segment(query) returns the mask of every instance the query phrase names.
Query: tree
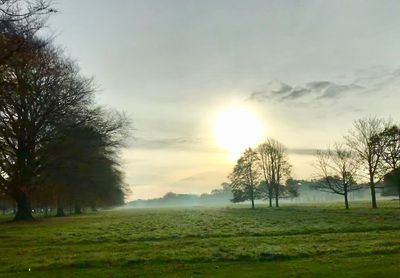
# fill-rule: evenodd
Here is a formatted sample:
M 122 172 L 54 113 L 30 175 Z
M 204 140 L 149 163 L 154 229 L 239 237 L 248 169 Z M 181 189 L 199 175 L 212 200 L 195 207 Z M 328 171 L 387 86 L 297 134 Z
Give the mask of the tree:
M 286 195 L 285 197 L 293 198 L 300 197 L 299 186 L 298 182 L 297 182 L 290 177 L 290 178 L 287 179 L 285 187 L 284 186 Z
M 41 0 L 35 0 L 31 1 L 25 0 L 0 0 L 0 24 L 14 23 L 23 21 L 28 22 L 36 21 L 43 22 L 43 16 L 56 12 L 56 10 L 51 7 L 51 1 Z
M 97 203 L 114 204 L 123 202 L 125 192 L 122 173 L 119 169 L 117 150 L 123 142 L 125 121 L 114 121 L 104 109 L 93 108 L 93 88 L 91 80 L 81 76 L 75 63 L 65 57 L 61 51 L 52 45 L 51 40 L 44 39 L 37 33 L 44 25 L 49 14 L 56 12 L 51 6 L 51 0 L 1 0 L 0 5 L 0 193 L 16 200 L 18 209 L 14 220 L 32 220 L 31 202 L 47 208 L 57 198 L 58 214 L 63 215 L 63 200 L 73 201 L 78 212 L 81 204 L 89 205 L 95 208 Z
M 277 208 L 279 205 L 279 198 L 286 195 L 285 188 L 283 185 L 290 176 L 291 166 L 288 161 L 287 155 L 287 151 L 284 145 L 277 141 L 273 139 L 268 139 L 266 142 L 258 146 L 257 150 L 260 157 L 260 167 L 262 170 L 263 181 L 261 185 L 261 188 L 264 196 L 269 199 L 269 206 L 272 207 L 272 199 L 275 198 L 275 204 Z
M 379 137 L 384 143 L 385 148 L 383 154 L 383 159 L 388 167 L 390 172 L 385 177 L 385 187 L 387 186 L 396 189 L 398 198 L 400 203 L 400 128 L 396 125 L 387 128 L 381 133 Z M 386 195 L 391 190 L 385 190 Z
M 48 144 L 43 152 L 44 168 L 42 172 L 42 182 L 52 184 L 55 188 L 57 203 L 57 216 L 64 216 L 63 205 L 67 202 L 72 203 L 76 214 L 80 214 L 82 206 L 88 206 L 95 210 L 99 204 L 110 205 L 119 205 L 123 203 L 124 197 L 124 186 L 122 173 L 119 169 L 117 148 L 123 144 L 124 136 L 120 135 L 126 133 L 129 123 L 124 116 L 115 113 L 111 115 L 106 113 L 100 108 L 90 112 L 77 126 L 63 126 L 56 132 L 57 138 Z
M 384 183 L 385 187 L 382 195 L 394 195 L 396 194 L 399 198 L 400 203 L 400 130 L 397 125 L 393 125 L 386 128 L 379 136 L 379 140 L 381 140 L 385 146 L 383 154 L 383 159 L 388 169 L 389 173 L 386 174 L 384 178 Z
M 373 208 L 377 208 L 376 195 L 376 184 L 381 181 L 386 173 L 386 169 L 384 163 L 384 157 L 385 145 L 383 140 L 380 140 L 380 135 L 389 124 L 383 119 L 372 117 L 356 120 L 354 123 L 354 127 L 345 138 L 349 147 L 358 157 L 362 165 L 368 181 L 371 193 L 372 205 Z
M 241 202 L 249 200 L 251 201 L 252 206 L 253 210 L 255 207 L 254 202 L 258 197 L 258 188 L 260 177 L 260 173 L 258 167 L 258 162 L 259 158 L 257 152 L 256 152 L 249 147 L 239 159 L 232 172 L 229 176 L 231 183 L 233 197 L 232 202 Z
M 348 193 L 360 189 L 360 187 L 356 186 L 355 178 L 358 168 L 358 163 L 353 153 L 341 144 L 335 144 L 334 148 L 326 151 L 317 151 L 315 167 L 317 171 L 318 182 L 315 189 L 344 196 L 345 208 L 349 210 Z
M 14 220 L 28 220 L 32 219 L 30 203 L 30 196 L 40 185 L 34 181 L 39 176 L 42 169 L 42 151 L 47 142 L 51 142 L 54 138 L 56 127 L 67 122 L 73 122 L 73 118 L 82 118 L 78 115 L 85 114 L 92 103 L 92 96 L 93 90 L 90 80 L 81 77 L 75 64 L 62 56 L 60 51 L 36 37 L 25 38 L 21 37 L 25 42 L 25 48 L 11 57 L 4 63 L 0 65 L 0 166 L 1 172 L 0 179 L 3 190 L 17 202 L 18 210 Z M 13 47 L 11 40 L 5 46 Z
M 263 180 L 260 185 L 260 188 L 263 194 L 269 201 L 269 206 L 272 207 L 272 202 L 274 195 L 275 174 L 274 169 L 276 169 L 272 166 L 274 163 L 272 153 L 272 146 L 267 142 L 258 146 L 258 151 L 260 158 L 260 162 L 262 173 Z
M 399 196 L 400 178 L 400 168 L 397 168 L 397 169 L 390 172 L 385 175 L 384 180 L 384 188 L 382 194 L 384 196 Z
M 43 28 L 49 15 L 57 11 L 53 8 L 52 9 L 51 1 L 45 0 L 0 0 L 0 65 L 3 65 L 8 60 L 17 56 L 26 51 L 27 48 L 32 48 L 30 43 L 39 30 Z

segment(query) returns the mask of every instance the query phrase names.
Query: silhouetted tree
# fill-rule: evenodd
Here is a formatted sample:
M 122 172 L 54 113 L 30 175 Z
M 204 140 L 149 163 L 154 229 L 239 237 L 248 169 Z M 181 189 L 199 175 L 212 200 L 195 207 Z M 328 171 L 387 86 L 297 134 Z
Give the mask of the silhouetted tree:
M 367 177 L 371 193 L 372 205 L 373 208 L 377 208 L 376 195 L 376 191 L 375 191 L 377 183 L 382 180 L 386 172 L 386 168 L 383 162 L 384 162 L 385 143 L 381 139 L 380 135 L 389 124 L 383 119 L 371 117 L 369 118 L 360 119 L 354 122 L 354 127 L 345 138 L 346 138 L 347 144 L 353 152 L 357 155 L 359 160 L 362 164 L 364 172 Z
M 13 23 L 24 21 L 23 24 L 25 25 L 30 22 L 34 21 L 39 22 L 43 22 L 43 16 L 56 12 L 55 8 L 52 8 L 51 1 L 45 0 L 0 0 L 0 24 L 4 24 Z
M 383 159 L 387 166 L 390 172 L 385 176 L 385 187 L 390 187 L 384 190 L 384 194 L 388 194 L 392 191 L 397 191 L 397 195 L 399 198 L 399 204 L 400 202 L 400 128 L 396 125 L 386 128 L 380 135 L 378 139 L 383 141 L 385 148 L 383 154 Z M 389 190 L 393 188 L 395 190 Z
M 119 205 L 123 203 L 124 197 L 124 185 L 121 171 L 119 169 L 117 148 L 123 144 L 124 136 L 128 127 L 129 123 L 124 116 L 116 114 L 106 117 L 107 113 L 102 110 L 90 111 L 82 121 L 70 126 L 63 126 L 57 131 L 58 137 L 47 145 L 47 148 L 43 151 L 44 167 L 42 176 L 43 182 L 51 183 L 56 188 L 58 213 L 57 216 L 63 216 L 63 206 L 67 201 L 74 204 L 74 210 L 76 214 L 80 214 L 82 206 L 88 206 L 95 210 L 98 204 L 109 205 Z
M 253 210 L 255 207 L 254 202 L 258 197 L 258 187 L 260 180 L 260 174 L 258 162 L 259 158 L 257 152 L 250 148 L 249 147 L 239 159 L 232 172 L 229 176 L 231 183 L 233 197 L 232 202 L 241 202 L 249 200 L 251 201 L 252 206 Z
M 0 3 L 0 65 L 5 64 L 9 58 L 14 58 L 32 47 L 31 42 L 36 34 L 44 25 L 49 15 L 57 11 L 51 7 L 51 1 L 43 0 L 2 0 Z M 40 43 L 45 45 L 45 40 Z
M 54 131 L 57 126 L 85 112 L 91 104 L 93 91 L 90 80 L 80 77 L 77 67 L 70 61 L 62 56 L 59 50 L 48 44 L 44 44 L 42 40 L 36 37 L 28 38 L 21 37 L 26 40 L 24 49 L 11 57 L 4 63 L 0 65 L 0 151 L 1 183 L 3 190 L 17 202 L 18 209 L 15 220 L 27 220 L 32 219 L 30 203 L 30 196 L 39 184 L 34 181 L 40 174 L 42 167 L 41 155 L 45 145 L 54 139 Z M 12 41 L 6 41 L 6 46 L 13 47 Z
M 317 172 L 317 176 L 318 182 L 315 187 L 317 189 L 323 191 L 340 195 L 344 197 L 345 208 L 349 210 L 348 193 L 360 189 L 360 187 L 356 185 L 355 178 L 358 168 L 358 162 L 352 152 L 341 144 L 335 144 L 334 148 L 326 151 L 317 151 L 315 167 Z
M 286 180 L 290 177 L 291 167 L 288 161 L 286 147 L 285 149 L 284 145 L 273 139 L 268 139 L 266 142 L 258 146 L 257 150 L 260 157 L 259 162 L 262 170 L 263 182 L 261 183 L 261 187 L 263 194 L 269 201 L 269 206 L 272 207 L 272 199 L 275 198 L 275 204 L 278 208 L 279 204 L 279 198 L 287 196 L 289 192 L 285 192 L 285 188 Z

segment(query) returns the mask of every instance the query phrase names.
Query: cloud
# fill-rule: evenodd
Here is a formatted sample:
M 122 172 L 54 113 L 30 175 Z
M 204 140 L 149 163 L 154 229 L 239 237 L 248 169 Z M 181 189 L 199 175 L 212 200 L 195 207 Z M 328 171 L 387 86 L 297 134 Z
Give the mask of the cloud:
M 162 150 L 183 151 L 206 152 L 212 152 L 214 153 L 222 151 L 214 147 L 209 145 L 209 141 L 207 138 L 193 137 L 183 137 L 175 137 L 155 139 L 151 138 L 142 138 L 144 137 L 136 138 L 135 141 L 131 145 L 132 149 L 153 150 Z
M 168 148 L 178 149 L 192 147 L 202 142 L 200 138 L 184 137 L 175 137 L 173 138 L 165 138 L 155 139 L 141 138 L 137 138 L 134 144 L 133 145 L 134 148 L 153 149 L 170 149 Z
M 343 75 L 338 79 L 342 81 L 335 82 L 323 80 L 312 81 L 304 84 L 292 85 L 276 80 L 269 82 L 264 89 L 251 93 L 248 99 L 254 101 L 260 102 L 271 101 L 281 102 L 294 101 L 300 101 L 307 102 L 317 100 L 323 101 L 326 100 L 336 100 L 345 96 L 374 94 L 387 92 L 391 92 L 400 87 L 400 69 L 390 69 L 383 67 L 372 67 L 368 69 L 359 70 L 347 75 Z
M 349 92 L 359 91 L 363 89 L 363 87 L 356 84 L 343 85 L 339 85 L 334 83 L 330 83 L 325 89 L 323 93 L 320 97 L 320 99 L 329 98 L 336 98 L 340 97 L 342 93 Z
M 200 191 L 209 190 L 213 189 L 218 188 L 221 183 L 227 180 L 227 175 L 225 172 L 211 171 L 204 171 L 206 172 L 201 172 L 181 179 L 174 182 L 169 185 L 174 188 L 178 189 L 187 188 L 196 188 L 203 189 Z
M 315 155 L 317 153 L 318 149 L 299 148 L 295 149 L 288 149 L 288 153 L 290 154 L 305 155 Z
M 273 81 L 268 84 L 266 89 L 252 93 L 248 99 L 259 102 L 264 102 L 268 100 L 273 100 L 281 102 L 286 101 L 306 100 L 329 99 L 334 99 L 339 98 L 343 93 L 358 91 L 363 89 L 363 87 L 357 84 L 352 83 L 348 84 L 339 84 L 328 81 L 314 81 L 301 85 L 292 86 L 283 82 L 277 81 Z
M 300 87 L 296 87 L 291 90 L 289 94 L 288 94 L 284 97 L 281 99 L 291 99 L 291 100 L 300 98 L 310 93 L 311 91 L 309 89 Z

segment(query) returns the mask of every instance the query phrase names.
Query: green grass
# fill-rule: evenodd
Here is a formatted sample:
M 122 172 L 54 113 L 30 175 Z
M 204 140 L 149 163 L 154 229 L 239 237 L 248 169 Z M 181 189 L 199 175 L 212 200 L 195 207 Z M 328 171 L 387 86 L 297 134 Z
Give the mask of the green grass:
M 288 206 L 273 208 L 260 207 L 253 211 L 244 206 L 234 206 L 226 208 L 145 209 L 116 210 L 62 218 L 39 218 L 35 223 L 9 223 L 7 217 L 0 218 L 0 276 L 43 277 L 55 276 L 120 277 L 132 276 L 143 277 L 200 277 L 204 276 L 259 277 L 273 276 L 282 277 L 298 276 L 303 277 L 317 276 L 338 277 L 396 277 L 400 271 L 400 210 L 397 202 L 380 202 L 381 209 L 371 210 L 368 203 L 354 203 L 351 211 L 345 211 L 339 204 Z

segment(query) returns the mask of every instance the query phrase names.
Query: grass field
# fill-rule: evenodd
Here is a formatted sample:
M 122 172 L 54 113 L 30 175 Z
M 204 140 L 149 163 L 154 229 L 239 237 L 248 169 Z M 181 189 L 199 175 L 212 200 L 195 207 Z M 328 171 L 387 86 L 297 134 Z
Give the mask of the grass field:
M 225 208 L 149 209 L 130 209 L 106 211 L 62 218 L 39 218 L 35 223 L 10 223 L 8 217 L 0 218 L 0 277 L 51 277 L 55 276 L 68 277 L 156 277 L 304 277 L 400 277 L 400 210 L 397 202 L 381 201 L 377 210 L 369 209 L 369 203 L 355 203 L 349 212 L 341 208 L 341 204 L 321 205 L 284 206 L 279 209 L 260 207 L 253 211 L 244 206 L 234 206 Z

